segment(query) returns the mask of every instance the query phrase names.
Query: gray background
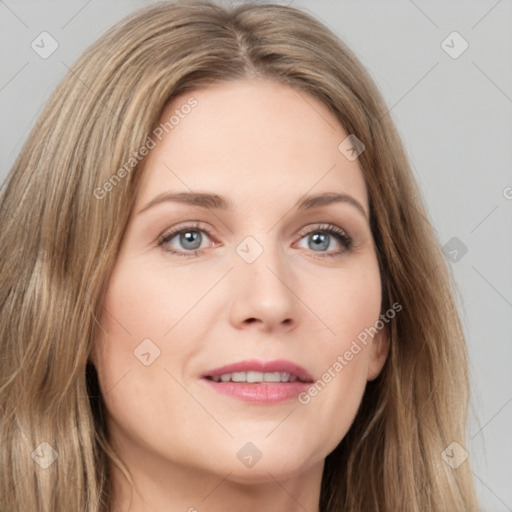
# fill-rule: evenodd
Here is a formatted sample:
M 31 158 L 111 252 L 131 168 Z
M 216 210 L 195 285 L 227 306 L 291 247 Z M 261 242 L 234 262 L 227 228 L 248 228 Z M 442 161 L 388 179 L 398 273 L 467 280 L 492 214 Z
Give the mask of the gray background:
M 468 450 L 479 495 L 485 511 L 512 511 L 512 442 L 512 371 L 512 228 L 512 6 L 510 0 L 433 2 L 405 0 L 383 1 L 290 0 L 283 2 L 306 10 L 321 20 L 354 50 L 373 77 L 384 96 L 406 146 L 414 172 L 424 195 L 432 222 L 452 267 L 458 288 L 458 301 L 469 345 L 474 410 L 468 426 Z M 152 2 L 141 0 L 131 0 L 102 2 L 98 0 L 0 0 L 0 182 L 4 179 L 49 95 L 81 52 L 110 26 L 134 9 Z M 43 59 L 30 46 L 42 31 L 48 31 L 60 46 L 49 58 Z M 470 47 L 455 59 L 445 51 L 457 52 L 462 48 L 460 40 L 449 38 L 443 47 L 442 42 L 456 30 Z

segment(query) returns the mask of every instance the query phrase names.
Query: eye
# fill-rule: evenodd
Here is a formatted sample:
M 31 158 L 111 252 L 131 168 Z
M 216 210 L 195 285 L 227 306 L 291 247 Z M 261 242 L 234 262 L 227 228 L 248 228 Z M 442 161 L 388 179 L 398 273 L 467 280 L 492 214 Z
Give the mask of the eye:
M 319 254 L 314 256 L 327 257 L 337 256 L 352 248 L 353 242 L 346 232 L 336 226 L 328 224 L 309 228 L 306 232 L 302 232 L 301 235 L 304 238 L 309 237 L 308 248 Z M 334 252 L 326 252 L 334 241 L 343 247 L 342 249 Z
M 161 236 L 158 241 L 158 246 L 162 247 L 162 249 L 169 253 L 187 257 L 188 256 L 194 256 L 199 254 L 202 252 L 201 247 L 204 238 L 203 234 L 206 234 L 206 238 L 210 238 L 209 233 L 199 225 L 195 224 L 196 225 L 187 225 L 180 228 L 175 228 Z M 177 250 L 171 247 L 171 242 L 176 238 L 175 244 L 181 245 L 182 250 Z
M 191 257 L 200 255 L 205 247 L 202 247 L 204 240 L 211 238 L 209 232 L 198 224 L 194 224 L 175 228 L 161 236 L 158 240 L 158 246 L 167 252 L 178 256 Z M 353 242 L 346 232 L 334 225 L 328 224 L 313 227 L 300 233 L 302 239 L 309 237 L 308 249 L 316 253 L 314 257 L 329 257 L 338 256 L 352 248 Z M 342 249 L 328 251 L 330 246 L 336 242 Z M 176 244 L 181 247 L 176 248 Z

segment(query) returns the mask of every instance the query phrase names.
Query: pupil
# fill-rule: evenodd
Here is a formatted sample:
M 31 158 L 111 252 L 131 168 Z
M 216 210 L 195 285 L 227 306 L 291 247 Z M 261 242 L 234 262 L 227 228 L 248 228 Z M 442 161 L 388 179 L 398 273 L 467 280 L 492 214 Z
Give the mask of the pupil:
M 327 249 L 329 244 L 328 242 L 327 235 L 322 233 L 323 234 L 314 234 L 312 238 L 315 244 L 315 247 L 319 247 L 323 249 Z M 319 242 L 321 243 L 316 243 Z
M 201 240 L 200 235 L 198 232 L 187 232 L 182 235 L 183 236 L 185 241 L 183 246 L 189 249 L 197 249 L 200 245 Z M 196 240 L 199 240 L 199 245 L 195 246 L 189 246 L 190 243 L 195 244 L 193 243 L 198 241 Z

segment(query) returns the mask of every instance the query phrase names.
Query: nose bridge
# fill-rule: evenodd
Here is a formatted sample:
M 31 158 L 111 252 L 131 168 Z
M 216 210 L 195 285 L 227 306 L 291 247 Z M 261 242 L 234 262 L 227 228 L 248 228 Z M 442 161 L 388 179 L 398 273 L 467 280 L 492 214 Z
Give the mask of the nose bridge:
M 297 322 L 297 300 L 293 291 L 293 271 L 286 260 L 287 256 L 280 246 L 273 232 L 262 232 L 255 235 L 249 235 L 235 248 L 236 256 L 234 278 L 233 316 L 232 320 L 237 323 L 247 321 L 259 320 L 269 328 L 284 323 L 288 324 Z
M 238 256 L 236 266 L 241 268 L 240 272 L 252 274 L 256 278 L 267 286 L 275 283 L 275 287 L 284 286 L 282 280 L 286 281 L 289 265 L 286 260 L 287 256 L 280 246 L 276 236 L 271 232 L 247 236 L 236 248 L 236 252 Z

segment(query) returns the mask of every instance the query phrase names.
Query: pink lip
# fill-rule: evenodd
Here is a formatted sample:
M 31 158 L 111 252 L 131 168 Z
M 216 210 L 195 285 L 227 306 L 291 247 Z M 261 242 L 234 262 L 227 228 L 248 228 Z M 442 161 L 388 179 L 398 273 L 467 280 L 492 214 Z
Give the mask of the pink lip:
M 216 382 L 206 379 L 202 379 L 205 383 L 218 392 L 238 399 L 250 402 L 264 404 L 279 402 L 297 397 L 300 393 L 305 391 L 310 387 L 310 383 L 295 381 L 297 382 L 277 383 L 260 383 L 262 384 L 252 383 Z
M 309 374 L 304 368 L 292 362 L 284 360 L 277 360 L 265 362 L 254 360 L 243 361 L 210 370 L 202 375 L 202 380 L 218 392 L 239 399 L 255 403 L 265 404 L 274 403 L 294 398 L 309 387 L 313 381 L 312 377 Z M 251 383 L 215 382 L 205 377 L 213 377 L 228 373 L 239 372 L 243 371 L 274 372 L 286 372 L 297 377 L 300 381 L 281 383 Z

